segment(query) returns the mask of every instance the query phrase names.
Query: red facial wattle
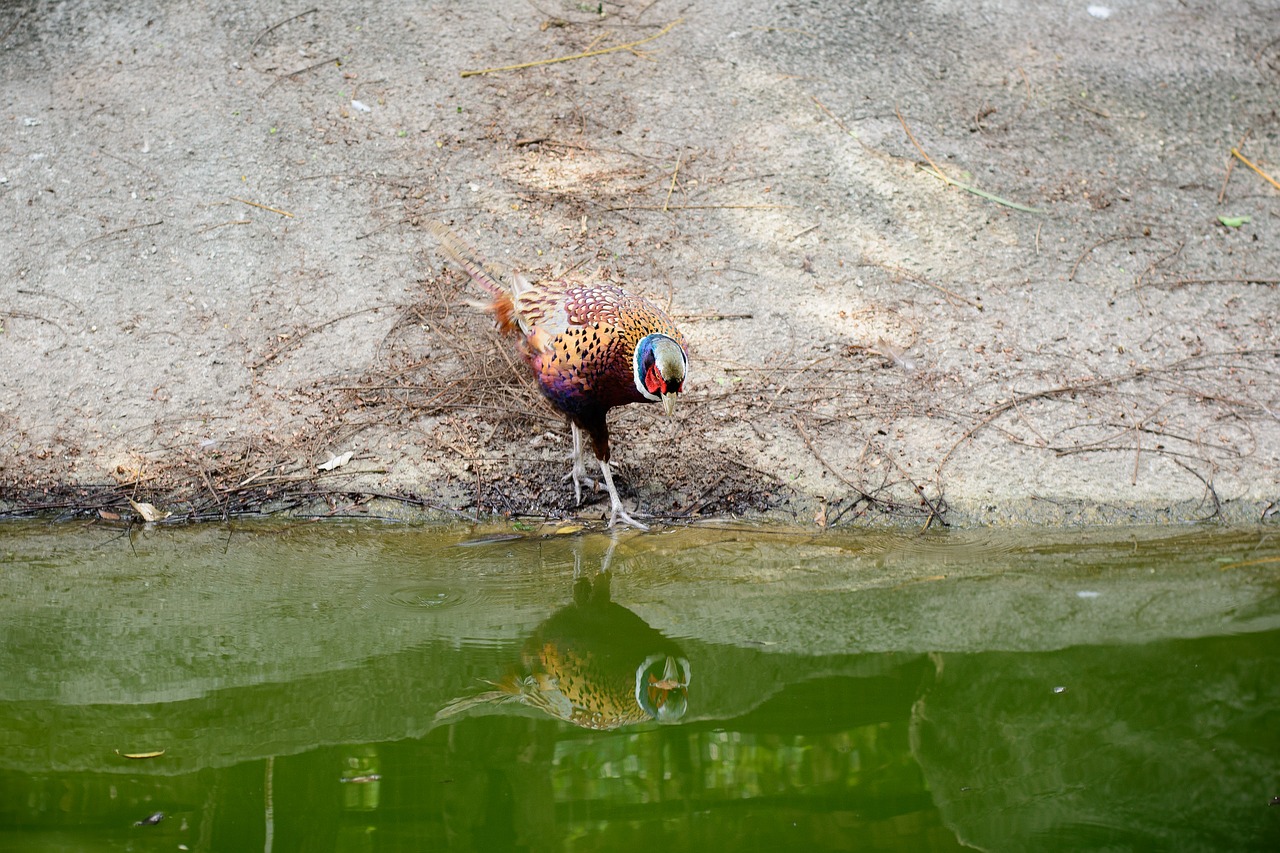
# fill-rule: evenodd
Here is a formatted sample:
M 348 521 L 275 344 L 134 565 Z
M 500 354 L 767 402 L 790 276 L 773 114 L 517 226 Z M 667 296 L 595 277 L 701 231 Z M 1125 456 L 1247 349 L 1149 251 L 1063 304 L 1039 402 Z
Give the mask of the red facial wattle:
M 660 395 L 666 392 L 667 384 L 657 367 L 656 363 L 649 365 L 645 373 L 645 386 L 651 394 Z

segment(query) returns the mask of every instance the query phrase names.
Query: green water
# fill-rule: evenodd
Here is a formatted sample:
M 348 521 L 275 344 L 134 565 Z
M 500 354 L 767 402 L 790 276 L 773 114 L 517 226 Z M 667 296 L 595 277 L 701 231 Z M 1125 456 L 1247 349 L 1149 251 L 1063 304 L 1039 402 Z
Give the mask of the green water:
M 1140 531 L 1054 534 L 820 535 L 717 528 L 609 536 L 579 533 L 476 542 L 480 531 L 363 524 L 116 531 L 94 527 L 0 526 L 0 851 L 741 850 L 1219 850 L 1280 849 L 1280 680 L 1280 531 Z

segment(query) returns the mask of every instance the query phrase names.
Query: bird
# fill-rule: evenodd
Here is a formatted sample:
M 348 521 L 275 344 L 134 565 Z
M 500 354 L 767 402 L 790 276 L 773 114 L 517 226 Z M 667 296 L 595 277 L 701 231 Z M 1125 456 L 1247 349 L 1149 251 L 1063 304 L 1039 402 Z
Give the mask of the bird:
M 611 456 L 607 415 L 611 409 L 633 403 L 661 403 L 667 415 L 672 415 L 678 395 L 683 393 L 689 370 L 688 343 L 669 316 L 650 301 L 609 282 L 574 276 L 531 281 L 519 272 L 509 273 L 490 264 L 472 247 L 441 222 L 427 225 L 445 254 L 492 297 L 490 307 L 501 331 L 515 338 L 518 351 L 545 396 L 570 421 L 572 437 L 572 469 L 565 479 L 573 478 L 576 504 L 582 505 L 582 482 L 591 483 L 584 458 L 583 432 L 588 436 L 611 502 L 609 528 L 620 520 L 643 531 L 649 528 L 625 511 L 609 467 Z
M 451 701 L 436 714 L 436 720 L 447 721 L 473 709 L 517 703 L 586 729 L 611 730 L 652 720 L 667 724 L 678 722 L 687 713 L 691 666 L 680 647 L 629 609 L 611 600 L 609 572 L 598 573 L 594 579 L 576 578 L 573 587 L 573 602 L 552 614 L 524 641 L 518 661 L 509 666 L 498 681 L 487 682 L 493 689 Z

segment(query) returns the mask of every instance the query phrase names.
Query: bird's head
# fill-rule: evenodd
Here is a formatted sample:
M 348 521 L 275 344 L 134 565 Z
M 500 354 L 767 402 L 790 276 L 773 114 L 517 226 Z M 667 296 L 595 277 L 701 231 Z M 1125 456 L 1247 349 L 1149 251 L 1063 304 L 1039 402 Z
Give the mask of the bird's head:
M 634 378 L 636 387 L 646 399 L 662 403 L 667 414 L 671 415 L 675 404 L 675 395 L 682 392 L 688 365 L 687 356 L 682 346 L 670 336 L 655 333 L 645 337 L 637 344 L 634 355 Z
M 636 670 L 636 681 L 635 698 L 642 710 L 651 718 L 664 723 L 677 722 L 686 714 L 688 706 L 688 690 L 691 678 L 690 662 L 681 656 L 655 654 L 648 657 Z

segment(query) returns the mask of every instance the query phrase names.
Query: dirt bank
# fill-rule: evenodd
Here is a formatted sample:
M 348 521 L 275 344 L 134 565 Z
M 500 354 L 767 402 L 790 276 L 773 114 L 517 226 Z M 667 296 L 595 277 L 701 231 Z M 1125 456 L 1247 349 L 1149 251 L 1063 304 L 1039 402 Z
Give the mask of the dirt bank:
M 186 517 L 301 504 L 367 509 L 374 495 L 452 513 L 572 514 L 565 425 L 513 371 L 486 318 L 436 252 L 422 222 L 441 218 L 500 262 L 547 273 L 581 264 L 672 306 L 693 346 L 690 392 L 672 420 L 652 406 L 614 413 L 615 453 L 625 498 L 658 518 L 753 512 L 812 524 L 940 517 L 955 524 L 1264 518 L 1280 498 L 1280 191 L 1229 153 L 1234 145 L 1263 171 L 1280 176 L 1280 11 L 1252 2 L 871 2 L 579 3 L 125 3 L 72 0 L 0 7 L 0 203 L 6 228 L 0 229 L 0 496 L 11 506 L 128 510 L 129 496 Z M 473 76 L 461 72 L 612 49 L 591 57 Z

